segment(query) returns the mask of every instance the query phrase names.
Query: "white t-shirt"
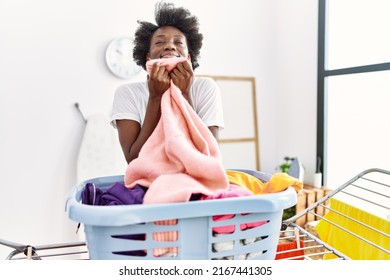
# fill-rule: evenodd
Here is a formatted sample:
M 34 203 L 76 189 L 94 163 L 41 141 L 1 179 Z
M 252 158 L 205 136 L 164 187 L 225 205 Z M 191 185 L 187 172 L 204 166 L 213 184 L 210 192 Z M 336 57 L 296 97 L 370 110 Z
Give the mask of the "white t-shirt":
M 223 115 L 223 111 L 220 91 L 217 85 L 213 79 L 206 77 L 194 77 L 194 79 L 190 89 L 190 94 L 192 101 L 193 107 L 198 116 L 202 119 L 206 126 L 218 126 L 221 130 L 224 126 Z M 111 123 L 116 129 L 116 120 L 127 119 L 137 121 L 142 126 L 144 121 L 148 102 L 149 94 L 147 83 L 146 81 L 144 82 L 133 83 L 121 85 L 116 91 L 113 102 L 111 117 Z

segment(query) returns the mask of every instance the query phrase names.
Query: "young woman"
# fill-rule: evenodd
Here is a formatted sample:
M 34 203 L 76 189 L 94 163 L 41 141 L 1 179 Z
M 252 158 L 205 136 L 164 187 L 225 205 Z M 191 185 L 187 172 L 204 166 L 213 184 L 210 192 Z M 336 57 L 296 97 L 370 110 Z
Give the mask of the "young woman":
M 197 17 L 192 15 L 189 10 L 182 7 L 175 8 L 173 4 L 167 3 L 157 3 L 155 13 L 156 24 L 140 21 L 135 36 L 133 55 L 135 62 L 146 70 L 146 62 L 150 60 L 178 57 L 183 57 L 188 59 L 178 64 L 170 73 L 158 63 L 154 63 L 146 81 L 121 85 L 115 92 L 111 118 L 111 123 L 118 131 L 119 140 L 125 157 L 128 163 L 137 157 L 142 147 L 154 130 L 160 118 L 160 104 L 163 93 L 169 88 L 171 80 L 181 90 L 182 94 L 215 137 L 218 138 L 218 132 L 223 126 L 223 113 L 219 89 L 213 79 L 194 76 L 194 70 L 199 66 L 198 59 L 202 45 L 203 36 L 199 31 L 199 23 Z

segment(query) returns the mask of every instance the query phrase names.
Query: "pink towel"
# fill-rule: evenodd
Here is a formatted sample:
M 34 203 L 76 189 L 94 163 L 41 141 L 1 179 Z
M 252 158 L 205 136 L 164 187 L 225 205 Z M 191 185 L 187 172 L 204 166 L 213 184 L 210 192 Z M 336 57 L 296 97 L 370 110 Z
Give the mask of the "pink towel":
M 230 184 L 222 164 L 221 154 L 216 140 L 210 131 L 182 95 L 178 87 L 171 81 L 171 86 L 163 95 L 161 102 L 161 118 L 154 131 L 142 148 L 138 157 L 129 164 L 126 170 L 124 180 L 127 187 L 132 188 L 138 184 L 149 188 L 144 197 L 143 203 L 165 203 L 189 201 L 191 194 L 196 193 L 211 195 L 218 190 L 226 190 Z M 146 65 L 149 72 L 155 62 L 161 63 L 169 72 L 180 62 L 186 60 L 182 58 L 171 58 L 148 61 Z M 166 232 L 154 232 L 153 239 L 157 242 L 173 242 L 178 240 L 178 231 L 168 231 Z M 153 248 L 153 256 L 177 255 L 177 247 L 170 247 L 166 248 Z M 177 220 L 158 221 L 154 222 L 155 225 L 175 225 Z
M 198 193 L 210 195 L 219 190 L 226 190 L 230 184 L 223 166 L 218 143 L 210 131 L 186 100 L 177 86 L 171 82 L 171 86 L 163 95 L 161 102 L 161 118 L 154 131 L 142 148 L 138 158 L 129 163 L 125 173 L 125 183 L 127 187 L 131 188 L 138 184 L 149 188 L 144 197 L 144 203 L 164 203 L 189 201 L 191 194 Z M 152 66 L 156 61 L 171 71 L 177 63 L 186 59 L 180 58 L 149 60 L 146 65 L 149 73 Z

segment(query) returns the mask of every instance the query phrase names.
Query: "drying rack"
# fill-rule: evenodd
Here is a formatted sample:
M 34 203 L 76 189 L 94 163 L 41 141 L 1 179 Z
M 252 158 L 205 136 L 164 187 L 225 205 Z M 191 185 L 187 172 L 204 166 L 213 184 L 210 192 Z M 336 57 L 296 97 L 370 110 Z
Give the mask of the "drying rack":
M 36 260 L 53 259 L 51 260 L 60 259 L 88 259 L 88 253 L 85 242 L 74 242 L 54 244 L 47 244 L 34 246 L 26 244 L 17 243 L 2 239 L 0 239 L 0 244 L 14 249 L 10 253 L 6 258 L 6 260 Z
M 372 256 L 367 259 L 390 259 L 390 171 L 374 168 L 362 172 L 341 186 L 326 195 L 299 213 L 283 222 L 279 241 L 279 245 L 285 243 L 290 245 L 276 253 L 283 259 L 298 260 L 306 260 L 331 259 L 338 260 L 361 259 L 366 259 L 364 252 L 360 253 L 357 251 L 367 249 L 374 250 L 377 254 Z M 333 244 L 320 238 L 316 229 L 320 223 L 325 224 L 331 230 L 337 230 L 339 235 L 341 234 L 345 236 L 344 242 L 348 243 L 353 240 L 361 245 L 351 250 L 347 250 L 340 244 L 332 240 Z M 360 215 L 350 216 L 342 211 L 334 209 L 330 204 L 335 199 L 341 201 L 353 207 Z M 374 226 L 363 217 L 368 215 L 375 219 L 380 218 L 382 221 L 380 227 Z M 305 215 L 305 219 L 311 221 L 302 226 L 296 222 Z
M 326 195 L 294 216 L 282 222 L 279 240 L 278 250 L 275 256 L 285 260 L 322 260 L 332 255 L 334 260 L 347 260 L 351 259 L 350 255 L 321 239 L 316 231 L 316 227 L 320 222 L 327 223 L 333 227 L 345 233 L 348 238 L 345 242 L 350 238 L 358 239 L 363 245 L 372 247 L 381 254 L 381 259 L 390 259 L 390 171 L 379 169 L 370 169 L 360 173 L 344 184 Z M 6 259 L 11 260 L 29 259 L 33 260 L 52 259 L 88 259 L 88 253 L 85 242 L 79 242 L 33 246 L 11 242 L 0 238 L 0 245 L 4 245 L 14 249 Z M 384 222 L 382 228 L 376 228 L 364 222 L 334 210 L 331 206 L 331 199 L 343 200 L 354 206 L 358 205 L 361 211 L 381 218 Z M 364 229 L 363 232 L 355 232 L 327 218 L 329 212 L 340 216 Z M 297 221 L 306 215 L 311 222 L 302 226 L 297 224 Z M 366 232 L 372 232 L 376 235 L 376 239 L 371 239 L 366 236 Z M 293 246 L 279 246 L 284 244 Z

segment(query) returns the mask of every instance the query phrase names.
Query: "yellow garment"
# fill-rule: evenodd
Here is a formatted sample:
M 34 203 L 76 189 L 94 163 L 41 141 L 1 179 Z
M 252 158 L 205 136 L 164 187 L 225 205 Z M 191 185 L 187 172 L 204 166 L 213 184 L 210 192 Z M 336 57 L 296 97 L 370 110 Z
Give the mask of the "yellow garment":
M 303 183 L 295 178 L 290 176 L 286 173 L 277 173 L 273 175 L 268 182 L 263 182 L 259 179 L 254 176 L 244 172 L 231 170 L 227 170 L 226 172 L 228 179 L 230 183 L 248 188 L 252 193 L 257 194 L 273 193 L 282 191 L 286 190 L 291 185 L 298 193 L 303 187 Z
M 265 189 L 265 184 L 259 179 L 247 173 L 243 172 L 230 170 L 226 170 L 226 172 L 228 179 L 229 183 L 244 187 L 247 187 L 251 192 L 255 194 L 258 193 L 263 193 Z
M 387 250 L 390 250 L 390 239 L 389 237 L 374 231 L 347 218 L 348 217 L 355 219 L 380 231 L 390 234 L 390 221 L 381 218 L 348 204 L 333 198 L 330 198 L 330 207 L 336 211 L 340 212 L 347 216 L 346 218 L 332 211 L 330 211 L 324 215 L 324 218 L 370 241 Z M 390 260 L 390 254 L 386 253 L 350 234 L 344 231 L 324 220 L 322 220 L 317 224 L 316 229 L 321 240 L 328 244 L 335 249 L 352 259 L 359 260 Z M 336 257 L 330 253 L 327 259 Z
M 291 176 L 286 173 L 275 173 L 266 184 L 266 192 L 269 193 L 278 192 L 282 191 L 286 189 L 290 186 L 294 188 L 295 189 L 297 193 L 303 189 L 303 183 L 297 179 Z

